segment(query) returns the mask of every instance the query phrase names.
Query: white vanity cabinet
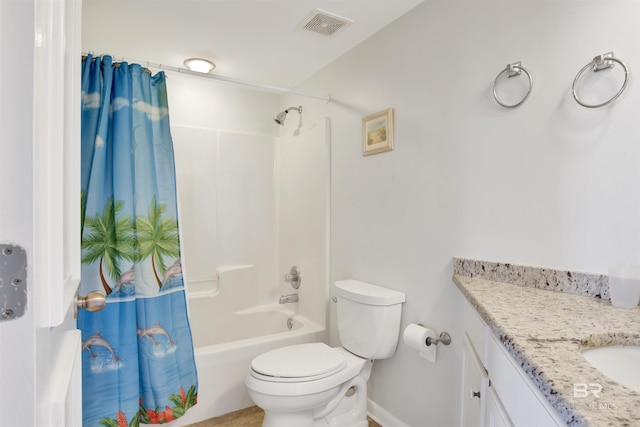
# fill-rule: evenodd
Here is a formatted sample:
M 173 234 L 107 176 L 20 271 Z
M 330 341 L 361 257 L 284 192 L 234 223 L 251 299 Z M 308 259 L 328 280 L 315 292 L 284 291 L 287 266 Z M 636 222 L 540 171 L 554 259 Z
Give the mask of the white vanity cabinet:
M 486 370 L 480 361 L 466 334 L 464 338 L 463 361 L 463 384 L 462 427 L 480 427 L 484 425 L 482 422 L 485 418 L 487 391 L 489 387 L 489 378 Z
M 461 426 L 466 427 L 541 427 L 562 426 L 566 425 L 535 385 L 501 343 L 467 300 L 464 301 L 464 327 L 465 331 L 463 357 L 462 414 Z
M 485 417 L 483 418 L 485 422 L 484 427 L 513 427 L 514 425 L 495 391 L 495 388 L 490 387 L 487 392 L 486 407 Z

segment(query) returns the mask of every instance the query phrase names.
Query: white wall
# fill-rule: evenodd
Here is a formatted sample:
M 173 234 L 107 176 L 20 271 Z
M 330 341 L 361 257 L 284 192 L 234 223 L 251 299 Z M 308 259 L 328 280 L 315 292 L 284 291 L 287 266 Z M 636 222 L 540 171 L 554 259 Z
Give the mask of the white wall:
M 298 89 L 318 93 L 330 92 L 335 101 L 323 108 L 307 109 L 309 121 L 316 114 L 332 117 L 331 253 L 332 281 L 352 277 L 406 292 L 402 326 L 419 321 L 452 334 L 453 345 L 439 349 L 437 364 L 429 364 L 401 343 L 394 358 L 376 362 L 369 388 L 370 399 L 410 426 L 455 425 L 459 422 L 462 298 L 451 281 L 452 257 L 457 256 L 606 273 L 609 264 L 620 261 L 640 263 L 640 90 L 633 77 L 640 67 L 639 1 L 427 1 L 304 82 Z M 612 50 L 631 67 L 632 78 L 627 92 L 610 108 L 588 110 L 576 104 L 569 91 L 575 75 L 592 57 Z M 534 77 L 533 93 L 521 107 L 509 110 L 496 105 L 491 92 L 493 80 L 507 63 L 521 61 Z M 361 117 L 390 107 L 395 107 L 395 151 L 368 157 L 362 157 Z M 612 87 L 620 82 L 602 73 Z

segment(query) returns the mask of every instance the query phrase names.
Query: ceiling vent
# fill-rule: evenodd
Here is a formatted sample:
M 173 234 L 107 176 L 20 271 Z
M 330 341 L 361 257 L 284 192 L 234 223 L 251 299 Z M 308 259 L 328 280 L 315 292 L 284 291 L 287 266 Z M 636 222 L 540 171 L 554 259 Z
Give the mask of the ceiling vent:
M 310 31 L 327 36 L 331 36 L 340 30 L 344 28 L 353 22 L 352 20 L 335 15 L 319 9 L 315 9 L 303 22 L 301 26 L 303 28 Z

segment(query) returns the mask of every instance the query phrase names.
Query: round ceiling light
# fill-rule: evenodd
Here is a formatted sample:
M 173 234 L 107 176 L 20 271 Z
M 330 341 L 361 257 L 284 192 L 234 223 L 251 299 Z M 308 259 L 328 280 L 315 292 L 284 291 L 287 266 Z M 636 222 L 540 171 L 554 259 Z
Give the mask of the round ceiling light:
M 189 58 L 184 61 L 185 66 L 192 71 L 203 73 L 209 73 L 215 68 L 215 64 L 208 60 L 201 58 Z

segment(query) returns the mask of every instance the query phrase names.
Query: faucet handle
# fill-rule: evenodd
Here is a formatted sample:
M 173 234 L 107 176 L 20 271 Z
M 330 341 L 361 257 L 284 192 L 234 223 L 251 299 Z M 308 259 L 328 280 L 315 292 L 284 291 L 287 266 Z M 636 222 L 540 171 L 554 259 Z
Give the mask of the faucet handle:
M 300 269 L 296 266 L 293 266 L 290 271 L 289 274 L 284 275 L 283 279 L 286 282 L 292 283 L 291 284 L 294 289 L 299 289 L 301 282 L 302 278 L 301 277 L 301 273 Z

